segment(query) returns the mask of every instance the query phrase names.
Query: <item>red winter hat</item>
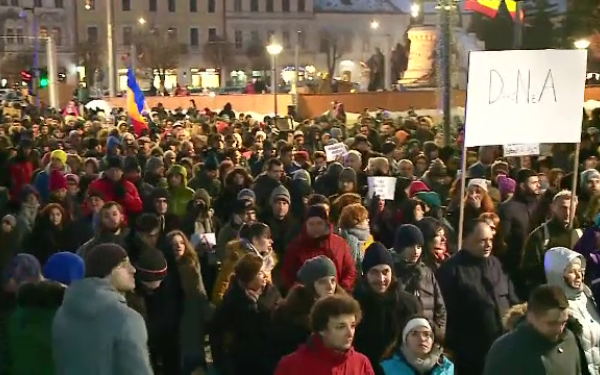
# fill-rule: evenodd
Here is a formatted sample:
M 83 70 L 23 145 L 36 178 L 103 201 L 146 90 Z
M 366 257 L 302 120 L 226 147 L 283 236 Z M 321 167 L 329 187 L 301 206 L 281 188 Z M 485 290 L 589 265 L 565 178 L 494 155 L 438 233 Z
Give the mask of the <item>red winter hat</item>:
M 429 192 L 430 190 L 424 182 L 417 180 L 418 181 L 414 181 L 410 184 L 409 191 L 409 198 L 413 198 L 417 193 L 422 192 Z
M 58 170 L 53 170 L 50 172 L 49 183 L 49 191 L 52 192 L 58 190 L 62 188 L 67 189 L 67 179 L 65 175 Z

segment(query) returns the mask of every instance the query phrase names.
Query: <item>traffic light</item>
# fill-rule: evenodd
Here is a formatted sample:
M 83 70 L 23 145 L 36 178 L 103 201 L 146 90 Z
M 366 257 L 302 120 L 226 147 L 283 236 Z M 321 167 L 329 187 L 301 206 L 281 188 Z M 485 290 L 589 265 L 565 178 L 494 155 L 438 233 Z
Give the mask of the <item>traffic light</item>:
M 43 69 L 45 70 L 40 69 L 39 72 L 39 86 L 40 88 L 44 88 L 48 87 L 49 82 L 48 78 L 48 74 L 47 70 Z
M 31 81 L 32 77 L 32 73 L 26 70 L 22 70 L 21 72 L 21 76 L 22 80 L 27 82 Z

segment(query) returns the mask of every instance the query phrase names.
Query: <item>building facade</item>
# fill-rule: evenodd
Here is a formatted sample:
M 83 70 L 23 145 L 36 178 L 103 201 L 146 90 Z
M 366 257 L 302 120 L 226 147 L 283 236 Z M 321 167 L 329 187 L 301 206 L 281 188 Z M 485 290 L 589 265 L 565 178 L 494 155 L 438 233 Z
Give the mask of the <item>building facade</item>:
M 156 55 L 151 58 L 152 64 L 164 68 L 164 87 L 170 90 L 177 85 L 199 88 L 218 87 L 221 81 L 220 68 L 203 56 L 206 42 L 217 39 L 223 35 L 224 15 L 223 0 L 108 0 L 113 1 L 114 41 L 118 74 L 118 87 L 122 90 L 126 88 L 126 69 L 131 55 L 136 53 L 132 47 L 144 34 L 153 33 L 166 37 L 158 39 L 161 43 L 178 44 L 182 46 L 182 52 L 174 56 L 161 55 L 159 45 L 152 49 Z M 93 43 L 106 47 L 107 31 L 107 0 L 76 0 L 77 4 L 76 10 L 78 36 L 81 43 Z M 153 83 L 158 88 L 161 82 L 158 72 L 138 62 L 138 73 L 149 80 L 141 85 Z M 103 66 L 103 71 L 109 67 L 107 62 Z
M 0 48 L 2 48 L 2 56 L 1 67 L 3 78 L 7 75 L 11 75 L 14 81 L 14 70 L 22 68 L 11 65 L 20 64 L 24 67 L 33 67 L 33 60 L 37 50 L 39 68 L 44 69 L 47 65 L 46 38 L 52 36 L 56 46 L 58 70 L 62 78 L 76 78 L 76 66 L 75 55 L 76 37 L 74 27 L 73 0 L 0 0 L 0 27 L 2 34 Z

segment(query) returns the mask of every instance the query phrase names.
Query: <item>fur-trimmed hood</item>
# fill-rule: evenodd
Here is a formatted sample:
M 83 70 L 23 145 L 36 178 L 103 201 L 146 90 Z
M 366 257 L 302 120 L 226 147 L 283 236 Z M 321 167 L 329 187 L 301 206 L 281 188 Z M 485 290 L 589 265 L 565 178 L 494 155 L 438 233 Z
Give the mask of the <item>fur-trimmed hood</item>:
M 520 324 L 525 321 L 527 312 L 527 302 L 522 304 L 514 305 L 507 311 L 502 320 L 505 331 L 508 332 L 512 331 Z M 568 329 L 579 338 L 582 334 L 583 328 L 579 322 L 570 315 L 566 325 L 566 329 Z
M 17 294 L 17 303 L 19 307 L 41 308 L 56 309 L 61 306 L 66 288 L 66 287 L 59 283 L 53 281 L 45 280 L 35 283 L 26 283 L 19 287 Z

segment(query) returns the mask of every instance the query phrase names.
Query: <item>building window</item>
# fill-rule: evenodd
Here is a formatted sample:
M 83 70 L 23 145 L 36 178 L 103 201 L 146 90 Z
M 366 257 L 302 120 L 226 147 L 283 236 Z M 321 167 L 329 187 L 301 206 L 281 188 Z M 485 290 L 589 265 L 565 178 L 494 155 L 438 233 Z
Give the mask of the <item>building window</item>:
M 23 29 L 19 28 L 16 29 L 17 40 L 17 44 L 21 45 L 24 44 L 24 33 Z
M 19 0 L 11 0 L 11 6 L 19 6 Z
M 194 27 L 190 29 L 190 45 L 197 48 L 199 45 L 199 29 Z
M 131 0 L 122 0 L 122 11 L 131 11 Z
M 268 30 L 267 33 L 267 42 L 269 43 L 273 42 L 274 37 L 275 33 L 275 31 L 273 30 Z
M 217 41 L 217 32 L 216 28 L 209 28 L 208 31 L 208 40 L 209 42 L 213 42 Z
M 152 12 L 157 12 L 157 6 L 158 8 L 157 0 L 149 0 L 149 11 Z
M 127 46 L 131 45 L 133 41 L 133 36 L 132 27 L 128 26 L 124 26 L 126 27 L 123 27 L 123 35 L 122 33 L 123 40 L 123 44 Z
M 305 49 L 306 47 L 306 43 L 305 32 L 301 31 L 298 31 L 297 34 L 297 42 L 299 46 L 300 49 Z
M 91 26 L 87 28 L 87 41 L 90 43 L 97 43 L 99 38 L 98 37 L 98 28 L 94 26 Z
M 168 34 L 168 38 L 172 41 L 176 41 L 177 39 L 177 28 L 173 27 L 171 27 L 167 30 Z
M 371 50 L 370 36 L 363 36 L 362 45 L 362 52 L 369 53 Z
M 283 45 L 284 49 L 290 49 L 291 45 L 290 36 L 290 32 L 288 31 L 283 31 L 282 35 Z
M 260 35 L 258 31 L 254 30 L 252 31 L 251 32 L 251 39 L 252 43 L 257 44 L 261 42 L 260 37 Z
M 63 0 L 55 0 L 55 8 L 62 8 L 60 9 L 64 8 L 64 5 Z
M 305 0 L 298 0 L 297 6 L 298 10 L 298 12 L 305 12 L 306 5 Z
M 44 6 L 42 4 L 42 0 L 34 0 L 34 7 L 40 7 Z
M 290 12 L 290 0 L 282 0 L 282 11 L 287 13 Z
M 215 0 L 208 0 L 208 13 L 215 13 L 215 11 L 216 5 Z
M 253 12 L 258 12 L 259 10 L 258 0 L 251 0 L 250 5 L 250 11 Z
M 15 40 L 14 38 L 15 34 L 14 29 L 10 28 L 7 28 L 6 31 L 6 35 L 5 40 L 6 44 L 14 44 Z
M 274 0 L 266 0 L 266 12 L 273 12 L 274 10 Z
M 234 11 L 237 12 L 242 12 L 242 0 L 234 0 Z
M 62 44 L 62 33 L 60 28 L 58 27 L 54 27 L 52 31 L 53 35 L 53 37 L 56 46 L 61 46 Z
M 39 37 L 42 38 L 47 38 L 48 36 L 48 28 L 45 26 L 43 26 L 39 28 Z
M 168 0 L 168 11 L 171 12 L 175 12 L 176 10 L 176 4 L 175 0 Z
M 198 7 L 197 0 L 190 0 L 189 3 L 189 8 L 190 12 L 195 13 L 198 11 Z
M 8 0 L 0 0 L 0 6 L 8 6 Z
M 241 30 L 235 30 L 234 35 L 235 49 L 239 49 L 238 50 L 243 48 L 243 34 Z

